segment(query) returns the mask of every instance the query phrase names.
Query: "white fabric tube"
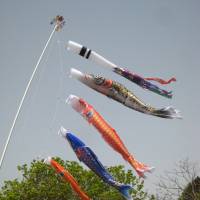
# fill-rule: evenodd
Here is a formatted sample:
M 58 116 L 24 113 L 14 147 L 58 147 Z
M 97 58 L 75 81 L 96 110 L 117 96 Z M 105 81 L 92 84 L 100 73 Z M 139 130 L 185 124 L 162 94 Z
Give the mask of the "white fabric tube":
M 76 68 L 71 68 L 70 71 L 70 76 L 76 79 L 81 80 L 82 77 L 84 77 L 84 75 L 81 71 L 74 69 Z
M 49 164 L 51 163 L 52 158 L 50 156 L 44 160 L 44 163 Z
M 82 45 L 72 41 L 68 41 L 67 48 L 69 50 L 75 53 L 76 54 L 78 54 L 83 57 L 94 62 L 95 63 L 101 66 L 107 67 L 109 68 L 113 68 L 118 67 L 118 66 L 108 60 L 99 54 L 94 51 L 93 51 L 90 49 Z
M 80 98 L 76 96 L 71 94 L 71 96 L 70 94 L 66 101 L 67 104 L 71 105 L 73 109 L 77 111 L 78 113 L 82 113 L 84 107 L 80 104 L 79 99 L 80 101 Z
M 79 54 L 81 50 L 82 47 L 83 46 L 77 43 L 72 41 L 68 41 L 67 50 L 69 50 L 77 54 Z
M 58 132 L 58 135 L 60 135 L 65 138 L 66 138 L 66 134 L 67 130 L 63 127 L 61 126 Z

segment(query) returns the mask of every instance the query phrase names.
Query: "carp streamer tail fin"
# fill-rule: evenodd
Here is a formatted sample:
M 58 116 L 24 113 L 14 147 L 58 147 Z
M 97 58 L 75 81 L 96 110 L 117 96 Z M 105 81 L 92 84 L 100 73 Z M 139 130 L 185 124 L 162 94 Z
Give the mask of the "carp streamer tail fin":
M 154 84 L 149 81 L 146 80 L 148 79 L 143 79 L 144 81 L 142 83 L 142 87 L 145 89 L 147 89 L 155 93 L 160 95 L 171 99 L 173 95 L 172 92 L 173 91 L 168 91 L 161 88 Z
M 119 192 L 123 195 L 126 200 L 132 200 L 132 198 L 129 192 L 132 188 L 130 185 L 120 185 L 118 191 L 119 189 Z
M 181 112 L 177 110 L 170 106 L 168 107 L 156 110 L 153 112 L 153 115 L 163 118 L 175 119 L 174 118 L 182 119 L 182 117 L 180 113 Z
M 143 166 L 136 169 L 136 171 L 140 178 L 141 177 L 146 178 L 145 172 L 146 173 L 147 172 L 151 173 L 156 169 L 153 167 L 151 167 L 144 165 Z
M 140 162 L 133 158 L 135 157 L 131 156 L 127 159 L 127 160 L 136 171 L 139 177 L 146 178 L 145 173 L 147 172 L 151 173 L 153 172 L 155 168 L 153 167 L 151 167 L 145 164 Z

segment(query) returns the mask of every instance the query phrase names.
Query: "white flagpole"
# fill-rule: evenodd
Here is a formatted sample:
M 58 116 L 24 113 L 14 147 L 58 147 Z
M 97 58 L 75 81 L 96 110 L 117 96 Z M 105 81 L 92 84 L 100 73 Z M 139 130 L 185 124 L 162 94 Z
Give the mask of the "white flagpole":
M 35 74 L 40 63 L 47 47 L 50 41 L 58 26 L 58 24 L 56 24 L 51 34 L 50 35 L 49 39 L 48 39 L 42 52 L 38 60 L 34 70 L 27 85 L 23 96 L 21 100 L 18 108 L 14 119 L 8 136 L 4 147 L 3 152 L 1 156 L 0 163 L 0 169 L 2 166 L 3 162 L 7 148 L 8 145 L 12 134 L 17 120 L 22 106 L 25 99 L 25 98 L 30 86 Z

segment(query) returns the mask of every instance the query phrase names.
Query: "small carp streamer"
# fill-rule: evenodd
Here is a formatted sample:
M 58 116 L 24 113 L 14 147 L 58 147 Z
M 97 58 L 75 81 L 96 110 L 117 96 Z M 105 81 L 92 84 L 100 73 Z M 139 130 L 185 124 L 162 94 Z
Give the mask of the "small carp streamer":
M 103 67 L 111 68 L 113 72 L 117 73 L 117 74 L 122 76 L 138 85 L 139 86 L 143 88 L 151 91 L 160 95 L 168 98 L 172 98 L 172 91 L 167 91 L 163 89 L 160 88 L 154 84 L 149 81 L 154 81 L 159 83 L 163 85 L 169 84 L 170 83 L 176 81 L 176 79 L 174 77 L 168 80 L 167 81 L 160 78 L 155 77 L 148 78 L 144 78 L 132 72 L 127 69 L 119 67 L 102 56 L 94 51 L 82 45 L 72 41 L 68 41 L 67 48 L 69 50 L 70 50 L 76 54 L 78 54 L 83 57 L 87 59 L 92 61 L 100 66 L 105 66 Z
M 122 194 L 124 198 L 128 200 L 132 200 L 130 193 L 129 195 L 129 190 L 133 188 L 129 185 L 122 184 L 116 181 L 113 176 L 109 173 L 98 159 L 94 152 L 87 146 L 77 137 L 63 128 L 62 126 L 60 129 L 60 134 L 68 141 L 79 160 L 85 164 L 89 168 L 106 183 L 115 188 Z
M 74 191 L 78 194 L 81 200 L 91 200 L 83 191 L 78 184 L 72 175 L 57 162 L 50 157 L 48 157 L 44 162 L 47 164 L 51 165 L 56 171 L 60 176 L 68 182 L 69 182 Z
M 117 101 L 130 108 L 145 114 L 151 115 L 163 118 L 167 118 L 171 119 L 176 118 L 182 118 L 178 110 L 177 110 L 170 106 L 165 108 L 158 109 L 154 108 L 149 105 L 144 103 L 129 90 L 121 84 L 112 80 L 104 78 L 100 76 L 96 76 L 88 74 L 85 74 L 73 68 L 71 70 L 71 76 L 75 78 L 84 84 L 93 89 L 99 92 L 112 99 Z
M 163 89 L 162 89 L 148 81 L 146 80 L 151 80 L 156 81 L 162 84 L 167 84 L 177 79 L 173 78 L 169 79 L 171 80 L 166 81 L 162 79 L 158 78 L 144 78 L 138 75 L 133 73 L 128 70 L 123 68 L 116 67 L 112 70 L 116 73 L 126 78 L 140 86 L 145 89 L 147 89 L 162 96 L 169 98 L 172 98 L 172 91 L 167 91 Z
M 66 101 L 67 103 L 71 105 L 73 109 L 79 113 L 91 124 L 96 128 L 106 142 L 126 160 L 136 171 L 139 176 L 145 178 L 145 172 L 150 172 L 154 169 L 153 168 L 146 165 L 137 161 L 134 157 L 134 156 L 130 154 L 117 133 L 103 118 L 93 107 L 81 98 L 78 97 L 74 95 L 70 95 Z

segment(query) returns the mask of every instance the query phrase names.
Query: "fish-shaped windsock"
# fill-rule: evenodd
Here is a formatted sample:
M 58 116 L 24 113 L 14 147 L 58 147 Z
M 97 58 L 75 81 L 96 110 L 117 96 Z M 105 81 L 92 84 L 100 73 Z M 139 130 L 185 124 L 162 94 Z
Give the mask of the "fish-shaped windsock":
M 85 74 L 73 68 L 71 68 L 71 76 L 75 78 L 84 84 L 100 93 L 101 93 L 110 98 L 117 101 L 130 108 L 140 112 L 143 113 L 163 118 L 167 118 L 171 119 L 176 118 L 181 118 L 179 111 L 170 106 L 165 108 L 158 109 L 144 103 L 129 90 L 126 87 L 119 83 L 115 81 L 99 76 L 95 76 L 91 74 Z
M 174 77 L 168 80 L 167 81 L 156 77 L 144 78 L 132 72 L 127 69 L 120 67 L 111 62 L 99 54 L 92 50 L 82 45 L 72 41 L 69 41 L 67 45 L 67 49 L 87 59 L 92 61 L 100 66 L 105 66 L 103 67 L 111 68 L 113 72 L 117 73 L 117 74 L 122 76 L 135 83 L 139 86 L 143 88 L 151 91 L 160 95 L 168 98 L 172 98 L 172 91 L 167 91 L 158 87 L 158 86 L 150 82 L 150 81 L 154 81 L 159 83 L 163 85 L 168 84 L 176 80 Z
M 111 186 L 117 189 L 127 200 L 131 200 L 132 199 L 130 193 L 129 195 L 129 190 L 133 188 L 129 185 L 122 184 L 116 181 L 113 176 L 109 173 L 98 159 L 94 152 L 87 146 L 77 137 L 63 128 L 64 127 L 61 127 L 60 132 L 63 137 L 68 141 L 79 160 L 85 164 L 89 168 L 98 176 L 105 182 Z
M 81 188 L 78 184 L 77 182 L 72 175 L 57 162 L 50 157 L 48 157 L 45 161 L 46 164 L 50 164 L 56 171 L 56 172 L 68 182 L 69 182 L 74 191 L 78 194 L 81 200 L 90 200 L 90 199 Z
M 153 168 L 146 165 L 137 161 L 134 157 L 134 156 L 129 153 L 126 147 L 115 130 L 111 127 L 95 109 L 83 99 L 78 97 L 74 95 L 70 95 L 67 100 L 67 103 L 71 105 L 73 109 L 79 113 L 91 124 L 96 128 L 103 138 L 116 152 L 120 153 L 123 158 L 136 170 L 137 174 L 141 177 L 145 177 L 145 172 L 151 172 Z

